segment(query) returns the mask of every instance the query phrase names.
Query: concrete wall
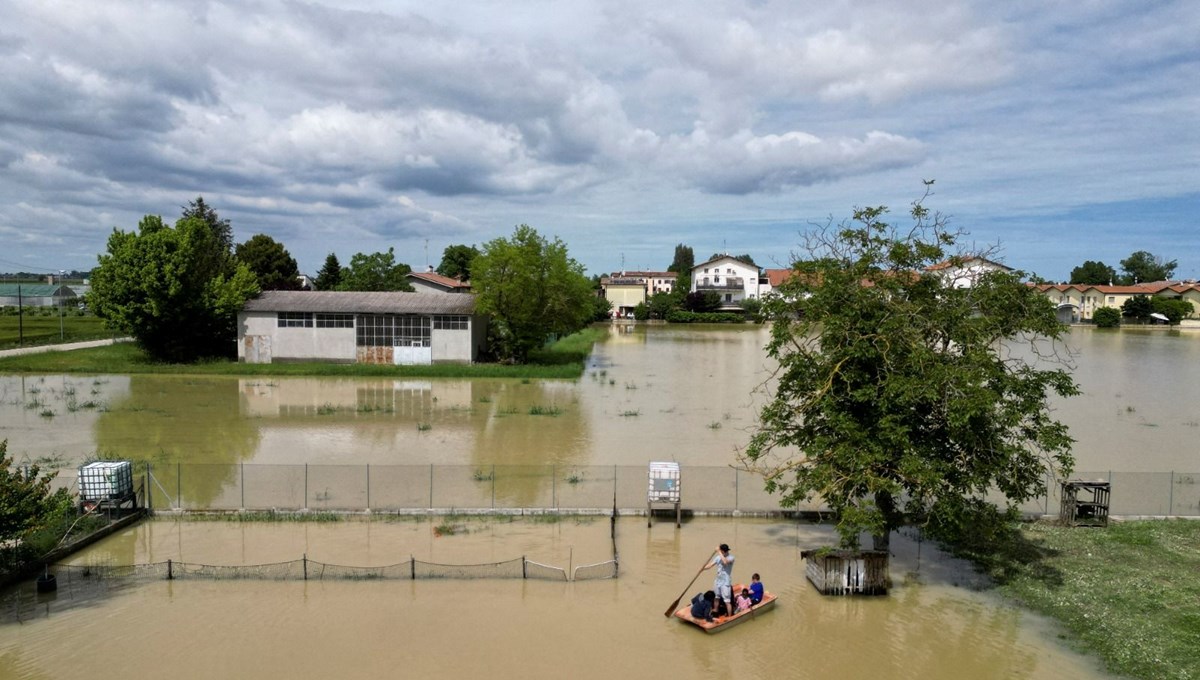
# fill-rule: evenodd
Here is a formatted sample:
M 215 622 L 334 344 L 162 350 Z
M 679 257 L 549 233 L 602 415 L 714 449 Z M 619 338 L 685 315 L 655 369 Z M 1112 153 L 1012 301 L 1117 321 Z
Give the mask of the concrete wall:
M 291 328 L 279 328 L 276 312 L 243 312 L 238 315 L 239 329 L 238 358 L 248 363 L 267 363 L 292 360 L 297 361 L 309 360 L 351 362 L 356 361 L 355 328 L 319 328 L 315 327 Z

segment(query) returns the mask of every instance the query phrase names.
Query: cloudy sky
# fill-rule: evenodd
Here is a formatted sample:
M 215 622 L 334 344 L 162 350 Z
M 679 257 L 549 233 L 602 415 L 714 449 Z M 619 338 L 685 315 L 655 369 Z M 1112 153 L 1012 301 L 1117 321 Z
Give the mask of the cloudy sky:
M 1115 266 L 1136 249 L 1179 260 L 1178 277 L 1200 278 L 1200 2 L 973 2 L 644 0 L 420 3 L 383 0 L 205 2 L 0 0 L 0 271 L 90 269 L 114 227 L 131 231 L 145 213 L 177 219 L 181 206 L 200 194 L 232 222 L 238 242 L 263 232 L 284 243 L 306 272 L 314 273 L 331 251 L 345 264 L 354 253 L 396 249 L 398 259 L 419 269 L 456 243 L 481 244 L 526 223 L 563 241 L 589 272 L 667 267 L 678 242 L 692 246 L 699 261 L 715 252 L 750 253 L 761 266 L 785 265 L 807 224 L 848 217 L 855 206 L 889 205 L 900 219 L 927 179 L 937 179 L 929 206 L 949 215 L 978 248 L 999 244 L 1007 264 L 1057 280 L 1088 258 Z

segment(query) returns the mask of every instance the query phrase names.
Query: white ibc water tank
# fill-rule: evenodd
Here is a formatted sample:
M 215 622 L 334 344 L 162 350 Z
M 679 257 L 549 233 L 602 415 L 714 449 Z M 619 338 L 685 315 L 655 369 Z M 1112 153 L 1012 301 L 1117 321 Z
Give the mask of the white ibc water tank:
M 100 501 L 124 498 L 130 495 L 133 489 L 132 478 L 132 464 L 127 461 L 99 461 L 80 466 L 78 479 L 80 498 L 85 501 Z

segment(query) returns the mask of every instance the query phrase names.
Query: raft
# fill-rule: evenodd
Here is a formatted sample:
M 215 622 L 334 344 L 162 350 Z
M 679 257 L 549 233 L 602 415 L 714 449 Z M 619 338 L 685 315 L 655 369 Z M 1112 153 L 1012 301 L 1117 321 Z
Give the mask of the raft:
M 730 616 L 722 617 L 715 617 L 711 623 L 702 619 L 696 619 L 691 616 L 691 606 L 690 602 L 681 607 L 674 613 L 675 617 L 684 622 L 694 625 L 710 634 L 717 633 L 754 618 L 774 607 L 777 599 L 775 595 L 768 591 L 764 591 L 763 599 L 749 609 L 740 611 Z M 735 587 L 741 589 L 740 585 Z

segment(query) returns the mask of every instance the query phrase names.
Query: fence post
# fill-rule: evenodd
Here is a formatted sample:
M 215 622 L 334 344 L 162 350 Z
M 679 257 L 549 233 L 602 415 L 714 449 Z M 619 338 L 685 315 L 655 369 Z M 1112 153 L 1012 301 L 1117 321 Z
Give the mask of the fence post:
M 738 469 L 734 467 L 735 481 L 735 505 L 734 510 L 736 511 L 740 510 L 740 505 L 739 490 L 740 492 Z
M 522 555 L 522 578 L 527 580 L 527 560 L 525 555 Z
M 173 580 L 173 562 L 169 557 L 168 562 L 168 580 Z
M 1170 473 L 1169 490 L 1169 498 L 1167 514 L 1169 516 L 1174 514 L 1173 497 L 1174 477 L 1174 473 L 1173 469 Z
M 368 512 L 371 508 L 370 499 L 370 465 L 366 463 L 366 505 Z
M 153 511 L 152 494 L 152 486 L 150 485 L 150 481 L 153 477 L 152 472 L 152 467 L 150 462 L 147 462 L 146 485 L 147 494 L 146 492 L 147 509 L 152 512 Z
M 429 507 L 431 510 L 434 506 L 433 504 L 434 492 L 434 465 L 430 463 L 429 491 Z
M 239 465 L 240 469 L 240 473 L 241 503 L 241 508 L 244 512 L 245 508 L 245 487 L 244 466 L 244 462 Z
M 495 498 L 496 476 L 496 468 L 495 464 L 492 464 L 491 471 L 491 505 L 492 509 L 495 509 Z
M 552 464 L 552 507 L 557 509 L 556 490 L 556 478 L 557 474 L 556 470 L 557 468 L 556 464 Z
M 308 508 L 308 465 L 309 464 L 305 463 L 304 472 L 305 470 L 304 485 L 304 498 L 302 506 L 303 510 Z
M 303 579 L 303 580 L 307 581 L 307 558 L 306 553 L 302 555 Z
M 181 480 L 181 463 L 177 462 L 177 490 L 176 503 L 177 509 L 182 510 Z
M 617 482 L 617 466 L 615 463 L 613 467 L 614 469 L 614 508 L 616 504 L 615 500 L 617 496 L 618 487 Z

